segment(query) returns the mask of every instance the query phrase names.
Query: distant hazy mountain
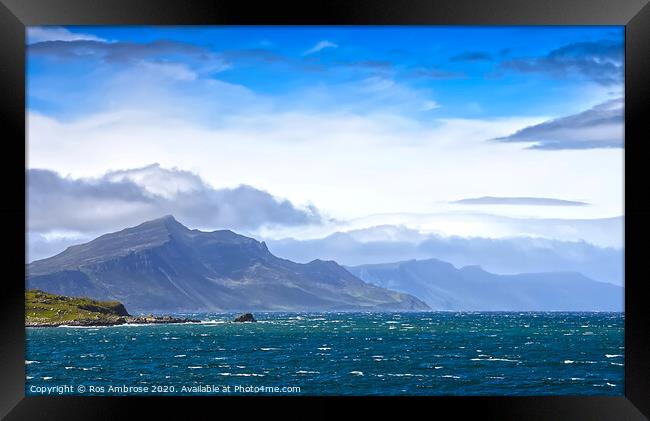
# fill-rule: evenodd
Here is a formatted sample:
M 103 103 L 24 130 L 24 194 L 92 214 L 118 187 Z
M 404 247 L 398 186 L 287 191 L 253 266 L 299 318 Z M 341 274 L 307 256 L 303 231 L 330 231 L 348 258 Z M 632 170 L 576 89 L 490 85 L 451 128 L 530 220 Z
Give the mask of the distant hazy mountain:
M 434 259 L 427 260 L 415 260 L 393 263 L 364 265 L 346 268 L 352 273 L 364 280 L 379 286 L 412 294 L 423 300 L 434 310 L 479 310 L 546 311 L 623 311 L 623 288 L 613 285 L 594 281 L 578 273 L 565 272 L 549 273 L 536 273 L 512 275 L 498 275 L 487 272 L 477 266 L 469 266 L 458 269 L 449 263 Z
M 549 271 L 579 272 L 594 280 L 622 286 L 624 278 L 624 251 L 620 248 L 602 247 L 583 241 L 561 241 L 544 238 L 522 237 L 495 238 L 467 237 L 449 237 L 433 234 L 427 234 L 400 226 L 383 225 L 362 229 L 335 233 L 324 238 L 303 240 L 287 239 L 266 241 L 273 254 L 298 262 L 307 262 L 316 257 L 333 260 L 347 266 L 435 258 L 452 263 L 458 267 L 469 265 L 479 265 L 490 272 L 506 274 L 533 273 Z M 612 218 L 608 225 L 619 226 L 620 220 Z M 605 232 L 617 230 L 613 227 Z
M 28 264 L 26 279 L 27 287 L 70 296 L 83 296 L 104 300 L 110 299 L 122 302 L 130 312 L 169 311 L 285 310 L 289 311 L 384 310 L 427 310 L 427 305 L 414 297 L 365 283 L 334 262 L 317 260 L 302 264 L 279 258 L 270 253 L 265 244 L 227 230 L 208 232 L 187 229 L 170 215 L 137 226 L 101 236 L 87 243 L 70 247 L 58 255 Z

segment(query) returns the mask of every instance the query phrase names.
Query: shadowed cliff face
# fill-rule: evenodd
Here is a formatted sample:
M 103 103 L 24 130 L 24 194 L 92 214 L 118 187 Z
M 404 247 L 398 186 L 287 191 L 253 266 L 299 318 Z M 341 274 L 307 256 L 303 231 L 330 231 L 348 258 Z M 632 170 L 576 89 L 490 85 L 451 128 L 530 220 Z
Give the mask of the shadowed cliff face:
M 623 311 L 623 288 L 614 285 L 594 281 L 578 273 L 566 272 L 533 273 L 513 275 L 499 275 L 487 272 L 478 266 L 468 266 L 458 269 L 446 262 L 435 259 L 428 259 L 382 264 L 364 265 L 346 268 L 352 273 L 367 282 L 383 287 L 415 295 L 423 300 L 434 310 L 503 311 Z
M 427 305 L 414 297 L 365 283 L 334 262 L 317 260 L 303 265 L 279 258 L 269 252 L 265 243 L 225 230 L 206 232 L 188 229 L 169 215 L 125 230 L 104 235 L 88 243 L 70 247 L 58 255 L 32 263 L 27 266 L 27 287 L 59 294 L 118 300 L 133 312 L 160 311 L 220 311 L 253 310 L 318 311 L 359 310 L 427 310 Z

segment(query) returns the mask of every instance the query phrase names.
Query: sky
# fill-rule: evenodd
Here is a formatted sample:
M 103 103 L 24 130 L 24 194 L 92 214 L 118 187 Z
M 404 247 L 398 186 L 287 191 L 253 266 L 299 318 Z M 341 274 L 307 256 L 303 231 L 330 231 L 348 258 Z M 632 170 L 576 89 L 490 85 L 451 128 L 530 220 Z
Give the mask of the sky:
M 623 27 L 608 26 L 588 27 L 152 27 L 46 26 L 27 29 L 27 108 L 28 260 L 46 257 L 76 243 L 168 213 L 192 228 L 232 230 L 269 241 L 296 240 L 296 249 L 282 248 L 287 257 L 297 257 L 302 242 L 324 239 L 337 233 L 374 232 L 378 236 L 364 242 L 395 242 L 394 233 L 413 232 L 426 237 L 519 241 L 536 237 L 551 241 L 543 245 L 584 243 L 598 252 L 623 249 Z M 424 241 L 416 235 L 408 241 Z

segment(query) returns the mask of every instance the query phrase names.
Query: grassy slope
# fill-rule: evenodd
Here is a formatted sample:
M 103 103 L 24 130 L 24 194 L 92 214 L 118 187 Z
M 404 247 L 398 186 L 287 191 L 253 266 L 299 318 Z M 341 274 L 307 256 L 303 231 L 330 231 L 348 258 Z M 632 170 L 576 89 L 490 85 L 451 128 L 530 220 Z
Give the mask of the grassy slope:
M 126 311 L 122 304 L 116 301 L 98 301 L 86 298 L 70 297 L 47 293 L 39 290 L 30 290 L 25 292 L 26 304 L 26 322 L 33 322 L 62 323 L 68 321 L 90 320 L 95 321 L 114 321 L 127 315 Z

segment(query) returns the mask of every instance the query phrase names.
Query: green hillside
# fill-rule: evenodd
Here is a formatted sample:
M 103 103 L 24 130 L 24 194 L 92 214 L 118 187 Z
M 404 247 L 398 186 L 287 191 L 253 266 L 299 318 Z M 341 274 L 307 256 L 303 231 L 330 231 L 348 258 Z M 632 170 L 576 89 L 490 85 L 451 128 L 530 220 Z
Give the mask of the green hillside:
M 29 290 L 25 292 L 26 306 L 26 324 L 64 324 L 68 322 L 81 322 L 85 321 L 102 324 L 118 323 L 128 316 L 126 309 L 119 301 L 98 301 L 87 298 L 71 297 L 47 293 L 40 290 Z

